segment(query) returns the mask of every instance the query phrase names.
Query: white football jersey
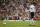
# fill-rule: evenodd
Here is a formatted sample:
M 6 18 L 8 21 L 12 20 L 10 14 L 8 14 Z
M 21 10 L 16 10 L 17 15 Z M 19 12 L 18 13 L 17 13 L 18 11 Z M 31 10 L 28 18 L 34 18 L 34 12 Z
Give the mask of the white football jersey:
M 35 12 L 35 6 L 34 5 L 30 5 L 30 10 L 29 8 L 30 12 Z

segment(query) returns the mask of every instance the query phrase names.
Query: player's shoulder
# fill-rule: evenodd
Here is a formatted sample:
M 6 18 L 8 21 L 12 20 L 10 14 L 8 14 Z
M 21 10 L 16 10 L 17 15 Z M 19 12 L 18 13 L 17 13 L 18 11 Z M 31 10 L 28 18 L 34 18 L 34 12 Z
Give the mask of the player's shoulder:
M 33 5 L 29 6 L 32 7 L 36 7 Z
M 30 5 L 33 7 L 34 7 L 34 5 Z

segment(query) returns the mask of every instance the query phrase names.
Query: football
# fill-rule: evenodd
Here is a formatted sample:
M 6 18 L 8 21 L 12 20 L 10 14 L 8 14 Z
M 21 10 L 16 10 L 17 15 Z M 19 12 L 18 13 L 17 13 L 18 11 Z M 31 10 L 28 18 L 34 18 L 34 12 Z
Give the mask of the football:
M 5 21 L 3 24 L 4 25 L 6 25 Z

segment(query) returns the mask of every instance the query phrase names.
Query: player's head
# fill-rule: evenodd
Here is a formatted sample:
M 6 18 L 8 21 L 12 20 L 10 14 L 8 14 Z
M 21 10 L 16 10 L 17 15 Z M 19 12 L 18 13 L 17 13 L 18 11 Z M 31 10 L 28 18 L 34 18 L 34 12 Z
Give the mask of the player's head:
M 30 5 L 34 4 L 32 3 L 34 2 L 30 2 Z

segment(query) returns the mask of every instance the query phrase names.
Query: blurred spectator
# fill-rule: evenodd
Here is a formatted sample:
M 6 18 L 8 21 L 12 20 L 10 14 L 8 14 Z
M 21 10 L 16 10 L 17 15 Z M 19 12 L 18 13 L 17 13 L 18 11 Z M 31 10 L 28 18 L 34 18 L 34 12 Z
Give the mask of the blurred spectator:
M 29 17 L 30 15 L 29 15 L 29 6 L 30 6 L 30 2 L 31 2 L 31 0 L 11 0 L 12 1 L 8 0 L 4 2 L 1 0 L 0 1 L 2 1 L 2 2 L 0 2 L 0 13 L 1 15 L 0 15 L 0 19 L 2 19 L 2 20 L 19 20 L 20 19 L 20 20 L 25 20 L 26 19 L 27 20 L 28 19 L 29 20 Z M 35 17 L 40 19 L 40 8 L 39 7 L 40 7 L 40 5 L 39 2 L 36 2 L 37 0 L 35 1 L 33 0 L 33 3 L 35 3 L 36 4 L 35 7 L 36 7 L 36 13 L 35 13 Z M 39 9 L 38 9 L 39 8 Z M 1 13 L 2 13 L 2 14 Z

